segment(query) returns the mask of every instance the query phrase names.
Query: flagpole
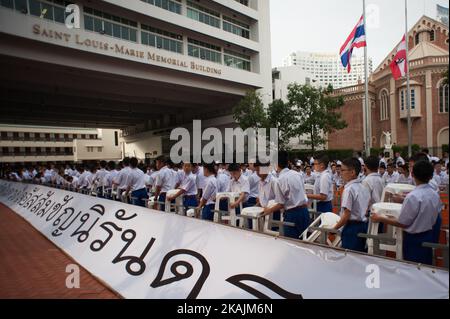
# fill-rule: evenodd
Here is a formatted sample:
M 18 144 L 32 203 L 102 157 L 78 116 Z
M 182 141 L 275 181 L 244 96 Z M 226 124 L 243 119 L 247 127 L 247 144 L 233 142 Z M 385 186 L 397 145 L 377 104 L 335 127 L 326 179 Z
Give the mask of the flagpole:
M 370 110 L 369 101 L 369 94 L 368 71 L 368 67 L 367 44 L 367 35 L 366 12 L 366 0 L 363 0 L 363 15 L 365 32 L 366 40 L 366 44 L 364 47 L 364 52 L 365 74 L 365 107 L 364 105 L 365 111 L 365 133 L 366 139 L 365 148 L 366 156 L 370 156 L 371 147 L 371 140 L 369 124 L 369 114 Z
M 411 157 L 412 155 L 412 126 L 411 111 L 410 78 L 409 52 L 409 47 L 408 24 L 408 17 L 407 0 L 405 0 L 405 32 L 406 54 L 406 58 L 405 62 L 407 67 L 406 78 L 407 76 L 407 92 L 406 96 L 407 110 L 407 117 L 408 137 L 408 156 Z

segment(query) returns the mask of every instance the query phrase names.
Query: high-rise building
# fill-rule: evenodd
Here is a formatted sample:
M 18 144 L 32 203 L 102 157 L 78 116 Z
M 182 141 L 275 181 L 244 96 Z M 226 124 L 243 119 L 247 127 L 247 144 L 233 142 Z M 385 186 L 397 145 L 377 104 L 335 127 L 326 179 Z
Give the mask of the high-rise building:
M 6 94 L 0 94 L 0 123 L 11 124 L 106 128 L 121 129 L 125 140 L 134 145 L 124 153 L 150 155 L 166 153 L 170 131 L 176 127 L 187 127 L 195 119 L 217 125 L 234 125 L 232 110 L 248 90 L 255 89 L 260 91 L 266 105 L 272 99 L 269 0 L 136 0 L 132 1 L 112 0 L 97 1 L 83 0 L 66 1 L 48 0 L 9 0 L 0 2 L 0 90 Z M 71 17 L 79 18 L 79 28 L 74 24 L 67 25 L 67 7 L 70 3 L 78 6 Z
M 286 58 L 284 62 L 284 66 L 299 66 L 305 71 L 311 74 L 320 86 L 327 86 L 331 84 L 334 88 L 339 88 L 356 84 L 361 81 L 364 82 L 365 74 L 364 61 L 364 57 L 353 55 L 351 62 L 352 68 L 350 74 L 342 65 L 339 54 L 305 52 L 299 51 L 293 53 Z M 369 57 L 368 62 L 369 73 L 371 73 L 373 68 L 372 59 Z

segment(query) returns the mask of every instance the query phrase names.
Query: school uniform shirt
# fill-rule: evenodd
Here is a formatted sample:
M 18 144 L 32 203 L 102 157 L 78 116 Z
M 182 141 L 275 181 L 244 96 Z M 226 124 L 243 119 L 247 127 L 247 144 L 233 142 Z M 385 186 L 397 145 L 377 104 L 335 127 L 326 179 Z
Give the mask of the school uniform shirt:
M 257 198 L 258 196 L 258 185 L 260 180 L 261 180 L 259 176 L 258 176 L 256 172 L 253 172 L 248 178 L 250 189 L 249 198 Z
M 384 177 L 384 181 L 385 185 L 392 183 L 398 183 L 398 180 L 400 176 L 398 172 L 394 171 L 392 175 L 390 175 L 386 172 L 385 176 Z
M 341 208 L 341 215 L 343 214 L 345 209 L 347 209 L 351 212 L 350 221 L 368 222 L 366 215 L 368 210 L 370 199 L 370 195 L 369 191 L 362 183 L 359 179 L 351 181 L 345 185 L 342 197 Z
M 339 188 L 344 185 L 344 182 L 341 175 L 338 175 L 338 173 L 335 173 L 333 177 L 334 183 L 335 184 L 337 188 Z
M 231 179 L 231 177 L 228 171 L 224 170 L 219 174 L 217 176 L 217 193 L 223 193 L 228 191 L 230 185 Z
M 108 172 L 106 169 L 103 168 L 99 170 L 95 173 L 94 180 L 94 182 L 97 182 L 97 186 L 100 187 L 104 186 L 104 179 Z
M 198 192 L 196 184 L 196 177 L 194 174 L 190 173 L 189 175 L 184 174 L 184 176 L 183 180 L 182 180 L 179 188 L 184 190 L 185 192 L 185 196 L 196 196 Z
M 278 183 L 276 183 L 275 192 L 275 203 L 283 205 L 286 211 L 308 204 L 308 200 L 305 194 L 304 183 L 302 179 L 299 174 L 294 171 L 290 170 L 287 168 L 282 170 L 279 174 Z
M 22 174 L 22 178 L 26 180 L 31 180 L 32 178 L 32 177 L 31 173 L 27 170 L 25 170 Z
M 250 186 L 248 178 L 242 174 L 241 174 L 240 178 L 236 181 L 233 177 L 230 182 L 228 191 L 233 193 L 237 193 L 241 194 L 242 193 L 246 193 L 244 200 L 245 203 L 248 199 L 248 195 L 250 194 Z
M 441 185 L 441 176 L 438 174 L 434 173 L 432 181 L 433 180 L 437 186 Z
M 157 187 L 161 187 L 161 193 L 166 193 L 169 191 L 174 189 L 176 184 L 176 176 L 174 171 L 166 166 L 162 168 L 161 169 L 156 177 L 155 186 Z
M 108 188 L 112 188 L 112 184 L 114 179 L 116 178 L 119 173 L 119 171 L 115 169 L 113 170 L 108 172 L 105 176 L 103 181 L 103 185 Z
M 380 159 L 379 164 L 379 165 L 384 164 L 387 168 L 387 164 L 388 165 L 386 160 L 384 157 Z
M 315 177 L 311 172 L 311 175 L 309 175 L 305 174 L 304 177 L 305 184 L 314 185 L 315 185 Z
M 145 173 L 141 170 L 137 168 L 130 168 L 130 171 L 127 180 L 128 187 L 131 187 L 131 192 L 137 191 L 145 188 Z
M 314 188 L 314 194 L 318 195 L 322 194 L 327 196 L 325 200 L 322 202 L 328 202 L 333 200 L 333 185 L 332 178 L 331 174 L 329 170 L 326 170 L 320 173 L 317 173 L 317 177 L 315 181 Z
M 368 207 L 370 210 L 373 204 L 381 202 L 382 194 L 384 190 L 384 183 L 381 177 L 378 173 L 370 173 L 365 179 L 362 183 L 369 191 L 370 195 L 369 207 Z
M 411 175 L 408 175 L 407 177 L 402 174 L 400 174 L 397 183 L 402 184 L 406 184 L 413 185 L 414 183 L 413 184 L 413 179 Z
M 89 173 L 86 178 L 87 182 L 88 183 L 87 188 L 91 188 L 95 181 L 94 179 L 95 175 L 95 173 L 89 172 Z
M 53 175 L 53 171 L 51 170 L 46 169 L 43 176 L 46 183 L 50 183 L 52 180 Z
M 156 178 L 158 174 L 158 171 L 152 171 L 146 174 L 150 177 L 147 180 L 147 185 L 153 188 L 154 187 L 156 182 Z
M 276 183 L 278 182 L 276 177 L 270 174 L 268 174 L 265 180 L 260 180 L 258 183 L 258 197 L 261 207 L 266 208 L 271 200 L 275 200 L 275 191 Z
M 206 205 L 208 205 L 215 204 L 217 191 L 217 180 L 215 176 L 212 175 L 206 178 L 205 179 L 205 185 L 203 190 L 202 199 L 206 200 Z
M 84 171 L 80 176 L 79 180 L 78 181 L 78 187 L 83 188 L 89 188 L 90 186 L 90 179 L 92 175 L 93 174 L 89 171 Z
M 405 165 L 405 161 L 401 156 L 397 158 L 396 161 L 396 165 L 399 166 Z
M 204 167 L 200 166 L 198 167 L 198 171 L 196 175 L 197 179 L 197 188 L 200 189 L 204 189 L 206 185 L 206 177 L 204 175 L 203 168 Z
M 365 165 L 364 161 L 362 157 L 359 157 L 358 159 L 360 162 L 363 167 Z
M 131 168 L 127 166 L 120 170 L 115 179 L 114 178 L 114 183 L 118 184 L 118 189 L 123 190 L 127 188 L 128 182 L 127 180 L 130 172 L 131 170 Z
M 441 179 L 441 184 L 443 185 L 447 185 L 448 187 L 449 183 L 449 174 L 445 172 L 442 178 Z
M 398 222 L 406 227 L 405 231 L 411 234 L 417 234 L 432 230 L 436 222 L 438 215 L 441 211 L 442 207 L 439 195 L 437 194 L 429 184 L 416 186 L 416 189 L 409 193 L 404 200 Z
M 176 185 L 180 186 L 183 181 L 185 177 L 185 172 L 182 170 L 173 170 L 175 177 L 175 185 Z
M 79 178 L 77 176 L 73 176 L 72 178 L 72 182 L 71 183 L 72 187 L 77 187 L 78 185 Z

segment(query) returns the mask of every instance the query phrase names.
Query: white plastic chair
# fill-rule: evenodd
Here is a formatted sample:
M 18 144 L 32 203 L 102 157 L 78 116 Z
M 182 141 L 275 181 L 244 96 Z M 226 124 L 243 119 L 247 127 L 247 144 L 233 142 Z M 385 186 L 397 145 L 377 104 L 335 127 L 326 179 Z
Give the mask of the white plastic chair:
M 215 212 L 214 215 L 214 222 L 217 223 L 221 220 L 224 221 L 229 221 L 230 225 L 236 227 L 237 227 L 237 221 L 239 221 L 239 227 L 243 229 L 244 220 L 242 217 L 238 217 L 236 214 L 236 209 L 232 209 L 230 208 L 230 204 L 234 203 L 235 201 L 239 199 L 240 195 L 239 193 L 218 193 L 216 196 L 215 211 L 219 211 L 220 209 L 220 200 L 223 199 L 228 199 L 228 210 L 230 214 L 229 216 L 221 216 L 221 218 L 219 218 L 219 213 Z M 240 205 L 240 211 L 242 212 L 243 211 L 242 202 Z
M 385 251 L 390 251 L 396 253 L 396 259 L 403 260 L 403 229 L 392 226 L 388 226 L 392 229 L 386 233 L 386 239 L 395 241 L 395 244 L 391 245 L 387 244 L 380 244 L 378 249 Z M 376 214 L 383 215 L 386 217 L 393 217 L 398 218 L 400 214 L 402 206 L 401 204 L 391 203 L 386 203 L 377 203 L 372 206 L 371 212 Z M 369 226 L 369 235 L 378 236 L 379 234 L 379 223 L 371 222 Z M 373 256 L 374 252 L 374 239 L 368 237 L 367 241 L 368 249 L 368 253 Z
M 253 217 L 252 220 L 252 229 L 255 231 L 259 231 L 260 226 L 259 228 L 260 219 L 259 217 L 263 214 L 264 210 L 263 208 L 259 207 L 249 207 L 243 209 L 241 214 L 242 216 Z
M 310 214 L 311 217 L 312 215 L 314 219 L 315 218 L 317 214 L 317 200 L 310 200 L 309 198 L 308 203 L 308 210 Z M 314 194 L 315 190 L 314 185 L 306 184 L 304 186 L 305 190 L 305 194 L 308 195 Z
M 273 214 L 270 215 L 266 216 L 265 217 L 263 231 L 265 233 L 269 235 L 276 236 L 276 237 L 280 236 L 280 232 L 274 231 L 272 229 L 272 225 L 274 220 L 273 218 Z M 272 201 L 269 201 L 268 206 L 270 208 L 275 206 L 276 204 L 274 200 L 270 200 Z M 284 220 L 284 215 L 282 211 L 280 213 L 280 222 L 283 222 Z M 282 227 L 281 225 L 278 227 Z
M 326 230 L 332 229 L 340 220 L 340 216 L 336 214 L 332 213 L 322 213 L 308 228 L 299 238 L 303 240 L 309 242 L 316 242 L 324 232 L 319 230 L 310 230 L 311 227 L 316 228 L 322 228 Z M 337 247 L 341 242 L 341 237 L 337 234 L 334 241 L 331 241 L 328 237 L 326 240 L 327 244 L 332 247 Z
M 175 207 L 172 207 L 172 203 L 168 199 L 168 198 L 177 194 L 179 190 L 175 189 L 176 190 L 171 190 L 167 192 L 166 196 L 165 205 L 165 212 L 168 213 L 174 213 L 180 215 L 185 215 L 183 206 L 183 195 L 178 196 L 175 201 Z
M 384 189 L 382 195 L 381 202 L 386 202 L 386 200 L 387 194 L 396 195 L 405 195 L 411 192 L 416 188 L 414 185 L 406 184 L 395 184 L 391 183 L 393 184 L 388 184 Z

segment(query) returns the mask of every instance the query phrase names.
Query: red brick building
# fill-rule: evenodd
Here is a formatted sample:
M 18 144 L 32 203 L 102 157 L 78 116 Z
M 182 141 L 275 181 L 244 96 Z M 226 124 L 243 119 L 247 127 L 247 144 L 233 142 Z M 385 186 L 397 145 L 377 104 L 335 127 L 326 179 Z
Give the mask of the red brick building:
M 440 155 L 442 145 L 448 145 L 449 111 L 449 94 L 448 85 L 443 83 L 444 72 L 448 70 L 449 58 L 449 31 L 447 26 L 429 17 L 423 16 L 410 31 L 408 39 L 409 50 L 411 89 L 411 107 L 413 139 L 413 143 L 421 146 L 430 148 L 436 155 Z M 400 146 L 405 146 L 408 142 L 406 96 L 406 78 L 394 80 L 389 66 L 396 52 L 398 42 L 385 59 L 370 77 L 369 94 L 371 109 L 370 115 L 371 147 L 380 148 L 384 146 L 385 142 L 383 132 L 391 132 L 393 143 Z M 342 110 L 343 116 L 348 124 L 347 128 L 329 135 L 328 149 L 346 149 L 363 150 L 365 145 L 364 96 L 364 83 L 353 86 L 336 90 L 336 94 L 344 96 L 345 104 Z

